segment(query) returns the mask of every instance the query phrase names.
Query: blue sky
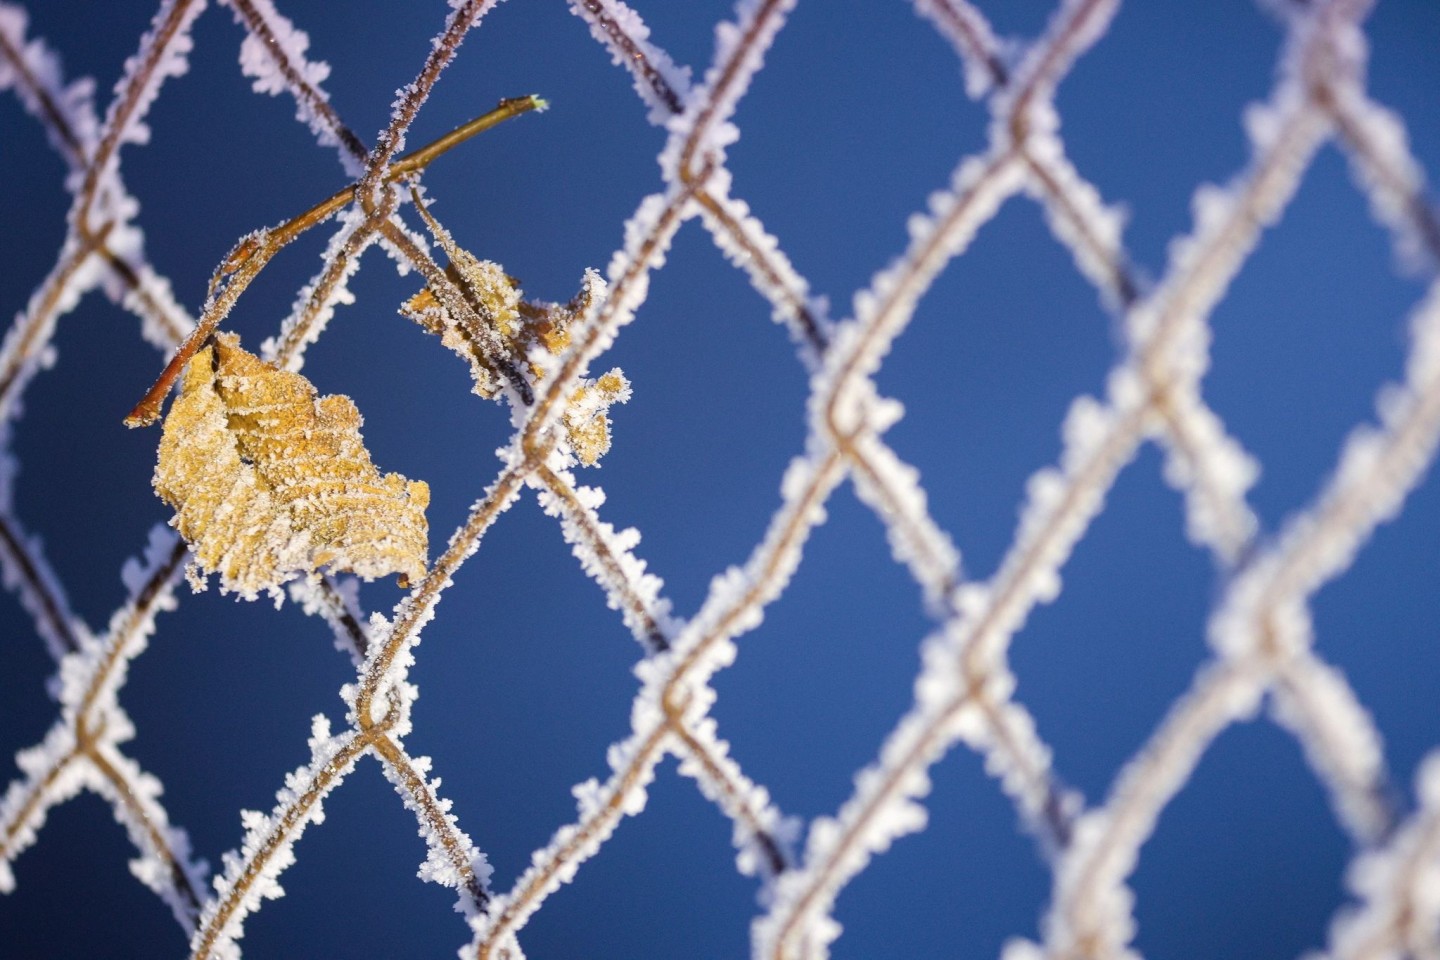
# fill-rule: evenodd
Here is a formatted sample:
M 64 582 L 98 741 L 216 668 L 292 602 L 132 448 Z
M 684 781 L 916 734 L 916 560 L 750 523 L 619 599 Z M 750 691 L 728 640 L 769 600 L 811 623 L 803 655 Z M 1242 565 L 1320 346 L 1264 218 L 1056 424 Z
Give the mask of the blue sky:
M 431 755 L 462 825 L 489 856 L 503 890 L 574 810 L 570 786 L 605 772 L 604 749 L 627 733 L 638 647 L 531 498 L 506 513 L 456 579 L 419 647 L 413 754 Z M 906 219 L 986 137 L 987 112 L 965 97 L 958 59 L 941 37 L 899 0 L 805 0 L 781 34 L 736 116 L 743 137 L 730 150 L 735 187 L 840 318 L 854 293 L 904 248 Z M 635 322 L 596 367 L 623 367 L 635 398 L 615 412 L 615 450 L 584 479 L 607 490 L 606 520 L 643 531 L 639 548 L 683 617 L 695 612 L 714 574 L 745 559 L 779 503 L 780 472 L 804 445 L 806 374 L 766 305 L 694 222 L 684 227 Z M 908 412 L 886 439 L 913 464 L 973 576 L 989 576 L 1012 537 L 1026 478 L 1059 456 L 1059 423 L 1076 394 L 1100 391 L 1118 345 L 1114 322 L 1029 199 L 1012 199 L 936 283 L 876 379 Z M 560 0 L 510 0 L 473 31 L 416 123 L 411 143 L 422 143 L 506 97 L 536 91 L 554 103 L 444 157 L 424 177 L 436 213 L 467 248 L 503 264 L 536 298 L 567 300 L 586 266 L 604 269 L 638 200 L 661 185 L 655 157 L 665 141 L 621 72 Z M 1340 153 L 1328 147 L 1218 308 L 1206 398 L 1264 468 L 1250 499 L 1269 531 L 1316 493 L 1351 425 L 1370 416 L 1376 386 L 1399 375 L 1420 277 L 1401 274 Z M 793 583 L 715 683 L 720 734 L 787 815 L 832 813 L 910 700 L 927 621 L 916 586 L 890 558 L 881 523 L 842 486 Z M 1065 572 L 1065 592 L 1033 615 L 1011 651 L 1020 690 L 1067 781 L 1096 803 L 1205 658 L 1204 625 L 1219 585 L 1210 558 L 1184 540 L 1182 507 L 1150 446 L 1125 471 Z M 285 773 L 306 760 L 310 716 L 343 714 L 337 691 L 354 673 L 321 624 L 295 611 L 184 592 L 121 696 L 139 731 L 130 751 L 165 783 L 167 808 L 212 865 L 240 840 L 239 809 L 269 809 Z M 1134 877 L 1141 952 L 1154 958 L 1289 957 L 1322 944 L 1350 850 L 1295 742 L 1264 718 L 1223 733 L 1162 819 Z M 1130 214 L 1125 243 L 1144 271 L 1158 276 L 1199 182 L 1226 182 L 1246 161 L 1241 110 L 1269 92 L 1282 32 L 1254 4 L 1134 1 L 1060 89 L 1061 135 L 1078 170 Z M 125 431 L 119 419 L 161 364 L 129 316 L 94 294 L 60 323 L 57 366 L 34 381 L 17 431 L 16 512 L 42 540 L 79 613 L 97 627 L 124 598 L 119 566 L 169 514 L 148 489 L 157 431 Z M 222 9 L 200 19 L 190 74 L 167 84 L 151 115 L 152 142 L 122 154 L 153 263 L 194 311 L 213 267 L 240 234 L 291 216 L 344 183 L 336 157 L 293 120 L 290 100 L 252 95 L 235 62 L 241 33 Z M 836 958 L 994 956 L 1009 936 L 1032 936 L 1049 897 L 1049 871 L 979 759 L 961 747 L 935 767 L 930 827 L 880 857 L 839 898 Z M 734 871 L 729 824 L 670 763 L 662 765 L 648 804 L 527 926 L 521 941 L 533 958 L 743 957 L 757 888 Z M 305 371 L 321 390 L 354 397 L 377 464 L 430 482 L 432 544 L 442 544 L 494 473 L 510 427 L 506 412 L 471 395 L 465 366 L 394 311 L 419 286 L 373 250 Z M 468 937 L 449 892 L 413 878 L 424 852 L 412 820 L 372 760 L 364 760 L 299 845 L 286 891 L 247 923 L 248 956 L 450 956 Z M 1345 671 L 1384 735 L 1395 781 L 1407 798 L 1417 762 L 1438 741 L 1440 485 L 1432 475 L 1314 607 L 1319 652 Z M 85 795 L 60 808 L 16 868 L 19 890 L 0 900 L 0 957 L 179 955 L 185 942 L 165 907 L 127 874 L 128 844 L 101 801 Z M 353 130 L 377 131 L 441 23 L 443 4 L 282 4 L 332 67 L 331 99 Z M 0 300 L 13 315 L 49 269 L 64 233 L 63 165 L 9 97 L 0 100 L 0 206 L 9 225 Z M 1426 0 L 1382 0 L 1370 22 L 1372 96 L 1405 116 L 1417 157 L 1440 170 L 1440 6 Z M 32 30 L 108 92 L 152 11 L 147 2 L 36 4 Z M 0 596 L 0 753 L 39 741 L 55 712 L 44 686 L 52 667 L 17 601 Z M 282 253 L 241 302 L 230 325 L 252 346 L 274 331 L 318 263 L 325 230 Z M 725 3 L 638 4 L 656 38 L 681 64 L 705 65 Z M 985 5 L 1000 34 L 1031 36 L 1045 25 L 1049 5 L 1019 0 Z M 363 590 L 366 609 L 386 610 L 400 596 L 392 582 Z

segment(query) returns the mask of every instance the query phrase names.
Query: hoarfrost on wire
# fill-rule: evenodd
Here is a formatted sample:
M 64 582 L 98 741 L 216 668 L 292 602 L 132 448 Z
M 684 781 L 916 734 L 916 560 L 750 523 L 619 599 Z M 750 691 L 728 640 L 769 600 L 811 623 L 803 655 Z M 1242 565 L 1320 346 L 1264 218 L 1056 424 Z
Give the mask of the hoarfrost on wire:
M 1108 29 L 1115 0 L 1062 0 L 1043 36 L 1022 48 L 998 39 L 978 10 L 962 0 L 915 0 L 961 55 L 969 94 L 989 96 L 993 117 L 989 151 L 960 162 L 949 186 L 909 221 L 909 247 L 855 296 L 853 319 L 832 327 L 820 299 L 733 186 L 724 151 L 740 136 L 736 107 L 795 3 L 742 0 L 716 31 L 715 55 L 699 86 L 649 38 L 649 28 L 623 0 L 571 0 L 571 8 L 632 77 L 651 120 L 670 131 L 660 159 L 666 189 L 641 201 L 566 354 L 541 359 L 545 384 L 537 412 L 512 401 L 513 440 L 472 518 L 502 514 L 527 483 L 646 650 L 628 733 L 606 752 L 610 775 L 574 787 L 578 819 L 555 833 L 508 895 L 460 892 L 475 934 L 518 951 L 515 931 L 604 844 L 622 817 L 641 813 L 658 764 L 667 754 L 733 822 L 738 866 L 765 879 L 757 947 L 823 953 L 840 930 L 829 910 L 847 882 L 898 837 L 925 828 L 930 766 L 960 741 L 975 748 L 1028 823 L 1059 853 L 1044 946 L 1015 941 L 1004 955 L 1027 959 L 1085 942 L 1126 957 L 1136 929 L 1128 878 L 1157 819 L 1225 725 L 1253 715 L 1269 692 L 1275 720 L 1297 736 L 1346 827 L 1367 845 L 1347 877 L 1358 904 L 1337 917 L 1330 942 L 1336 958 L 1402 939 L 1439 916 L 1440 759 L 1426 760 L 1417 787 L 1421 807 L 1396 828 L 1374 798 L 1386 770 L 1377 728 L 1341 674 L 1314 655 L 1309 598 L 1347 568 L 1377 525 L 1394 518 L 1440 446 L 1440 284 L 1416 312 L 1405 380 L 1379 392 L 1376 423 L 1353 431 L 1317 501 L 1257 547 L 1258 520 L 1244 500 L 1259 468 L 1204 401 L 1200 385 L 1210 362 L 1208 314 L 1294 191 L 1319 145 L 1337 136 L 1377 217 L 1410 261 L 1435 260 L 1435 222 L 1400 119 L 1365 98 L 1365 43 L 1348 9 L 1285 7 L 1288 38 L 1273 96 L 1244 115 L 1253 162 L 1227 185 L 1196 190 L 1193 231 L 1173 243 L 1166 271 L 1154 289 L 1138 289 L 1122 245 L 1123 216 L 1068 161 L 1053 97 L 1077 58 Z M 673 620 L 661 583 L 635 552 L 640 536 L 601 519 L 602 491 L 576 485 L 563 439 L 536 455 L 589 366 L 632 318 L 679 225 L 695 216 L 789 328 L 812 378 L 807 446 L 784 473 L 781 504 L 748 561 L 719 575 L 692 621 Z M 1077 396 L 1064 422 L 1060 460 L 1031 476 L 1012 547 L 993 581 L 962 583 L 958 550 L 930 516 L 919 475 L 881 439 L 902 411 L 871 379 L 933 280 L 1007 200 L 1022 190 L 1041 205 L 1053 232 L 1110 308 L 1125 311 L 1127 340 L 1101 399 Z M 892 551 L 921 585 L 938 626 L 925 641 L 913 701 L 837 813 L 812 822 L 802 864 L 790 864 L 797 827 L 736 763 L 712 716 L 714 674 L 736 660 L 738 636 L 758 626 L 799 565 L 805 541 L 848 472 L 861 499 L 885 520 Z M 1166 447 L 1166 479 L 1185 494 L 1188 536 L 1211 550 L 1228 575 L 1208 628 L 1214 654 L 1144 748 L 1121 771 L 1105 804 L 1088 812 L 1052 778 L 1050 752 L 1016 693 L 1007 647 L 1035 605 L 1056 599 L 1063 567 L 1125 465 L 1146 439 Z M 163 528 L 124 574 L 128 598 L 99 637 L 70 613 L 61 587 L 9 508 L 12 459 L 2 455 L 0 522 L 14 538 L 0 554 L 5 576 L 60 659 L 60 717 L 0 800 L 0 891 L 14 887 L 9 861 L 33 840 L 50 807 L 88 787 L 108 797 L 141 854 L 132 869 L 170 903 L 183 927 L 195 923 L 174 868 L 194 887 L 204 871 L 160 804 L 160 783 L 117 749 L 135 730 L 117 701 L 127 670 L 172 598 L 183 550 Z M 350 728 L 337 735 L 317 716 L 307 764 L 288 775 L 272 813 L 245 812 L 243 847 L 227 858 L 196 935 L 196 951 L 236 958 L 245 915 L 275 895 L 296 839 L 364 752 L 375 752 L 426 840 L 421 877 L 463 889 L 467 869 L 485 889 L 490 867 L 457 823 L 426 758 L 408 758 L 399 742 L 411 729 L 413 651 L 455 567 L 479 546 L 480 521 L 451 538 L 456 561 L 366 628 L 351 584 L 296 586 L 307 612 L 327 617 L 360 670 L 342 692 Z M 201 1 L 165 0 L 118 85 L 102 131 L 88 80 L 65 83 L 56 55 L 28 37 L 24 10 L 0 1 L 0 88 L 12 87 L 68 162 L 82 228 L 108 221 L 104 257 L 82 248 L 73 228 L 56 266 L 0 346 L 5 429 L 19 413 L 25 384 L 53 361 L 54 322 L 95 286 L 143 317 L 145 338 L 168 350 L 191 322 L 144 256 L 136 202 L 119 181 L 119 147 L 147 139 L 146 114 L 164 80 L 184 72 Z M 299 117 L 363 173 L 321 89 L 329 67 L 307 59 L 310 38 L 264 0 L 247 0 L 239 63 L 258 93 L 293 93 Z M 270 351 L 295 368 L 340 302 L 363 249 L 346 249 L 365 218 L 358 206 L 346 212 L 325 253 L 326 270 L 305 289 Z M 430 86 L 489 0 L 457 0 L 421 77 L 402 88 L 375 162 L 393 159 Z M 81 717 L 102 720 L 103 736 L 82 746 Z M 403 272 L 412 263 L 395 243 L 380 241 Z M 397 216 L 389 224 L 427 250 Z M 329 300 L 309 303 L 324 279 Z

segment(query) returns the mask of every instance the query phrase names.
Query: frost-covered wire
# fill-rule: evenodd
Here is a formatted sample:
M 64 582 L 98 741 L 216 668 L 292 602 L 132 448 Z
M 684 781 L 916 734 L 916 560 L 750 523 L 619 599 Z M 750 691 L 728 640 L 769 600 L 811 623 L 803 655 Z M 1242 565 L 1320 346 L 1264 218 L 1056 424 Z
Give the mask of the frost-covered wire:
M 196 956 L 236 956 L 245 915 L 277 892 L 295 840 L 363 754 L 373 753 L 417 820 L 427 848 L 421 876 L 457 888 L 480 954 L 511 948 L 526 919 L 602 845 L 624 816 L 639 813 L 658 762 L 669 753 L 733 822 L 741 870 L 772 880 L 773 910 L 757 928 L 757 951 L 818 956 L 838 930 L 828 911 L 840 889 L 895 838 L 924 826 L 929 766 L 958 741 L 974 746 L 1059 862 L 1044 950 L 1084 942 L 1123 954 L 1134 924 L 1126 879 L 1155 820 L 1218 732 L 1270 696 L 1276 720 L 1296 734 L 1346 825 L 1363 845 L 1386 835 L 1392 820 L 1376 796 L 1386 774 L 1378 734 L 1351 687 L 1311 651 L 1308 597 L 1344 569 L 1375 525 L 1391 517 L 1433 456 L 1440 428 L 1436 292 L 1420 309 L 1406 382 L 1381 393 L 1377 426 L 1353 435 L 1320 501 L 1256 551 L 1257 518 L 1244 500 L 1256 466 L 1205 402 L 1199 386 L 1209 362 L 1207 315 L 1291 195 L 1319 144 L 1334 132 L 1402 255 L 1436 260 L 1440 230 L 1398 120 L 1364 98 L 1362 41 L 1351 25 L 1367 5 L 1343 2 L 1287 8 L 1292 40 L 1274 98 L 1247 118 L 1256 160 L 1231 186 L 1197 191 L 1195 231 L 1174 246 L 1170 268 L 1153 289 L 1131 268 L 1120 240 L 1121 218 L 1069 162 L 1059 135 L 1054 90 L 1114 16 L 1115 0 L 1064 0 L 1043 37 L 1021 50 L 1000 39 L 966 0 L 915 0 L 961 55 L 971 96 L 991 95 L 991 148 L 966 162 L 912 225 L 909 249 L 856 298 L 854 320 L 838 325 L 734 187 L 724 160 L 738 104 L 794 0 L 743 0 L 718 30 L 714 64 L 694 87 L 623 0 L 570 0 L 597 40 L 630 72 L 652 122 L 668 126 L 663 191 L 641 201 L 609 269 L 610 286 L 577 321 L 571 348 L 550 366 L 532 404 L 511 402 L 515 434 L 499 472 L 428 577 L 390 615 L 364 622 L 353 596 L 327 582 L 297 588 L 304 608 L 325 618 L 358 663 L 357 681 L 344 689 L 348 729 L 335 735 L 317 718 L 309 762 L 291 776 L 270 814 L 246 814 L 246 841 L 230 856 L 195 941 Z M 601 520 L 598 491 L 576 485 L 559 431 L 567 397 L 639 307 L 679 225 L 696 217 L 789 329 L 813 378 L 808 440 L 783 480 L 780 507 L 746 565 L 718 576 L 697 616 L 681 624 L 634 550 L 636 535 Z M 610 749 L 608 777 L 577 786 L 578 819 L 560 830 L 508 893 L 492 896 L 484 857 L 457 825 L 424 760 L 406 753 L 414 648 L 458 568 L 526 485 L 533 487 L 581 562 L 647 649 L 629 735 Z M 872 378 L 933 279 L 1010 197 L 1023 190 L 1039 202 L 1054 233 L 1125 325 L 1124 351 L 1100 398 L 1077 397 L 1065 422 L 1061 462 L 1032 478 L 1014 544 L 991 582 L 963 583 L 958 550 L 930 515 L 918 476 L 881 439 L 901 410 L 875 390 Z M 714 723 L 712 678 L 787 585 L 829 495 L 845 478 L 884 521 L 896 559 L 910 569 L 939 625 L 925 643 L 916 699 L 840 811 L 813 824 L 798 868 L 788 847 L 799 834 L 732 758 Z M 1166 479 L 1185 495 L 1188 535 L 1211 551 L 1228 577 L 1210 629 L 1215 653 L 1098 810 L 1083 814 L 1052 775 L 1049 750 L 1015 693 L 1006 648 L 1035 605 L 1055 599 L 1063 566 L 1125 465 L 1147 438 L 1166 448 Z M 120 83 L 104 130 L 87 121 L 84 83 L 64 84 L 52 54 L 26 37 L 22 13 L 0 2 L 0 86 L 13 85 L 74 169 L 79 201 L 63 254 L 0 349 L 0 413 L 12 418 L 28 380 L 50 360 L 54 320 L 97 283 L 145 319 L 146 338 L 168 347 L 192 325 L 145 259 L 119 174 L 119 146 L 144 138 L 144 114 L 164 78 L 183 72 L 190 24 L 204 3 L 166 2 Z M 130 625 L 91 639 L 8 511 L 0 515 L 0 558 L 65 664 L 62 717 L 0 804 L 0 882 L 53 803 L 84 787 L 106 794 L 143 855 L 136 872 L 193 922 L 201 888 L 182 836 L 168 830 L 156 783 L 117 750 L 130 729 L 115 695 L 148 626 L 138 609 L 167 596 L 173 570 L 132 581 Z M 307 60 L 308 37 L 264 0 L 228 0 L 246 29 L 241 66 L 261 93 L 288 90 L 323 143 L 333 139 L 368 180 L 267 354 L 297 366 L 339 302 L 366 246 L 378 241 L 405 266 L 438 273 L 425 242 L 404 227 L 381 180 L 422 103 L 467 31 L 493 4 L 459 0 L 415 82 L 403 90 L 377 149 L 368 154 L 330 108 L 322 87 L 327 67 Z M 1336 921 L 1336 956 L 1384 955 L 1401 941 L 1430 950 L 1417 927 L 1434 922 L 1434 791 L 1422 785 L 1422 810 L 1351 872 L 1360 907 Z M 1016 958 L 1043 950 L 1018 943 Z
M 308 60 L 309 35 L 295 26 L 291 20 L 278 12 L 271 0 L 222 0 L 233 9 L 235 20 L 246 28 L 246 34 L 241 44 L 240 61 L 242 72 L 252 79 L 253 91 L 274 96 L 288 90 L 296 101 L 297 119 L 308 126 L 322 146 L 337 146 L 347 175 L 353 179 L 362 175 L 368 151 L 357 135 L 346 126 L 330 104 L 328 94 L 322 86 L 331 73 L 328 63 Z

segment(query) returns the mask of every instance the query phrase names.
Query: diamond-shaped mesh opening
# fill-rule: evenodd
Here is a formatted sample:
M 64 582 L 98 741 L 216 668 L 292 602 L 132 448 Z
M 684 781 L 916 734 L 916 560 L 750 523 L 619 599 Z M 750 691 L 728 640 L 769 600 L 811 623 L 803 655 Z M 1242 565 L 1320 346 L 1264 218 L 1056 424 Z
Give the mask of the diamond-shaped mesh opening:
M 1392 251 L 1388 236 L 1368 218 L 1364 198 L 1356 193 L 1340 156 L 1327 149 L 1317 159 L 1283 218 L 1254 254 L 1215 316 L 1215 369 L 1206 381 L 1206 392 L 1217 412 L 1264 466 L 1254 492 L 1255 507 L 1270 528 L 1311 498 L 1334 467 L 1337 447 L 1355 424 L 1372 416 L 1377 385 L 1399 377 L 1408 345 L 1404 315 L 1424 287 L 1391 275 Z M 1323 251 L 1337 260 L 1325 269 L 1316 269 Z
M 1121 7 L 1103 43 L 1079 62 L 1056 96 L 1068 155 L 1109 201 L 1123 205 L 1127 213 L 1126 243 L 1135 259 L 1153 274 L 1164 267 L 1168 241 L 1189 229 L 1192 219 L 1190 200 L 1198 183 L 1221 182 L 1246 160 L 1248 144 L 1237 120 L 1246 105 L 1263 97 L 1273 82 L 1273 65 L 1284 33 L 1261 6 L 1244 0 L 1225 0 L 1171 9 L 1135 3 Z
M 916 585 L 886 557 L 883 528 L 849 491 L 840 490 L 829 500 L 826 524 L 815 532 L 811 547 L 812 561 L 802 565 L 785 594 L 766 611 L 766 623 L 740 641 L 743 652 L 735 667 L 715 678 L 718 701 L 713 711 L 737 756 L 752 758 L 746 769 L 773 792 L 784 809 L 808 817 L 834 808 L 850 791 L 849 775 L 871 755 L 896 714 L 908 704 L 917 661 L 907 640 L 924 631 L 926 622 L 916 609 Z M 846 598 L 863 595 L 865 603 L 854 606 Z
M 1104 796 L 1116 768 L 1137 751 L 1191 679 L 1193 662 L 1204 654 L 1204 637 L 1195 625 L 1202 623 L 1213 588 L 1211 563 L 1182 538 L 1183 521 L 1181 500 L 1160 480 L 1160 456 L 1148 449 L 1117 479 L 1105 511 L 1089 529 L 1064 577 L 1064 591 L 1054 604 L 1037 609 L 1016 641 L 1012 659 L 1019 682 L 1017 697 L 1030 706 L 1042 733 L 1055 750 L 1059 775 L 1092 800 Z
M 1327 919 L 1343 902 L 1338 878 L 1348 853 L 1345 837 L 1335 829 L 1322 792 L 1309 780 L 1293 741 L 1263 721 L 1235 726 L 1216 741 L 1185 790 L 1168 809 L 1135 876 L 1136 915 L 1143 928 L 1136 945 L 1149 956 L 1199 957 L 1232 955 L 1262 940 L 1272 945 L 1277 955 L 1294 956 L 1323 947 Z

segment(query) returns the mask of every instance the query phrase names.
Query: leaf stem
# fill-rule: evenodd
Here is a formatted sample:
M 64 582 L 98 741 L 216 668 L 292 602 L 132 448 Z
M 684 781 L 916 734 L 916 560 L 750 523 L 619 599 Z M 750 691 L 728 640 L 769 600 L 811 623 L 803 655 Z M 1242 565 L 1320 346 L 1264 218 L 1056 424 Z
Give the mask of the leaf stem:
M 240 273 L 235 282 L 246 286 L 273 255 L 308 229 L 324 221 L 355 200 L 358 184 L 352 184 L 276 228 L 250 235 L 237 244 L 220 264 L 211 280 L 210 290 L 212 294 L 226 277 Z M 398 160 L 385 171 L 381 182 L 388 184 L 423 170 L 437 157 L 474 136 L 503 122 L 533 110 L 545 110 L 548 102 L 536 95 L 501 100 L 496 108 L 464 124 Z M 157 420 L 165 397 L 185 365 L 210 336 L 238 297 L 239 289 L 231 296 L 211 300 L 197 326 L 180 346 L 151 388 L 124 419 L 128 427 L 148 426 Z

